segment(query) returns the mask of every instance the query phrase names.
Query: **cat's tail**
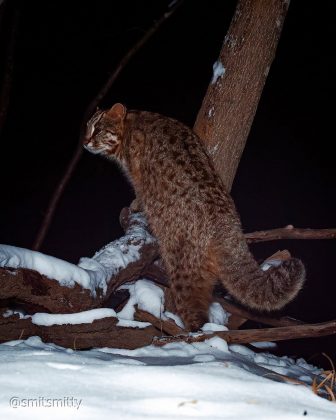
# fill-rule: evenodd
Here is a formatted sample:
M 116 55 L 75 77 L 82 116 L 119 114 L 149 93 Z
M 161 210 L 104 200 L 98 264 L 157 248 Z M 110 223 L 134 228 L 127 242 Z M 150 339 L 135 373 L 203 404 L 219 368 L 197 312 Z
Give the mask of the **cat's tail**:
M 267 311 L 278 310 L 282 308 L 296 297 L 303 285 L 305 280 L 305 269 L 303 263 L 298 258 L 291 258 L 282 262 L 277 260 L 273 260 L 266 271 L 260 268 L 254 259 L 251 254 L 245 261 L 241 261 L 240 270 L 235 270 L 230 273 L 225 269 L 226 273 L 221 279 L 224 286 L 229 293 L 239 302 L 248 307 L 261 311 Z

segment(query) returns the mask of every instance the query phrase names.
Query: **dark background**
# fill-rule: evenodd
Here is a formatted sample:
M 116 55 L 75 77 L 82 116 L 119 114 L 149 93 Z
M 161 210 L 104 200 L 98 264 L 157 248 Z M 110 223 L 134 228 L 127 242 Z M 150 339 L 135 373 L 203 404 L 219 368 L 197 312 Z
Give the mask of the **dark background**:
M 0 242 L 23 247 L 31 248 L 49 199 L 77 145 L 80 124 L 86 108 L 125 53 L 167 8 L 167 0 L 79 1 L 10 0 L 6 2 L 0 32 L 0 74 L 3 78 L 5 50 L 16 10 L 20 9 L 14 59 L 13 81 L 7 120 L 1 138 L 1 174 Z M 335 79 L 335 20 L 336 4 L 333 0 L 323 2 L 292 0 L 274 62 L 271 68 L 232 190 L 246 232 L 286 226 L 321 228 L 335 227 L 336 202 L 335 197 L 334 117 Z M 235 8 L 236 1 L 227 0 L 187 1 L 131 61 L 102 103 L 106 107 L 119 100 L 129 107 L 155 111 L 174 117 L 192 127 L 212 74 L 212 65 L 216 60 Z M 90 256 L 101 247 L 122 234 L 118 221 L 120 210 L 133 199 L 132 189 L 117 168 L 109 162 L 85 152 L 61 200 L 52 225 L 41 251 L 76 263 L 81 256 Z M 307 284 L 297 300 L 286 308 L 286 313 L 306 321 L 317 322 L 335 318 L 335 277 L 336 241 L 282 241 L 254 245 L 252 249 L 257 259 L 261 260 L 277 250 L 286 248 L 305 263 L 307 270 Z M 309 357 L 324 350 L 335 359 L 335 337 L 318 339 L 291 341 L 290 353 Z

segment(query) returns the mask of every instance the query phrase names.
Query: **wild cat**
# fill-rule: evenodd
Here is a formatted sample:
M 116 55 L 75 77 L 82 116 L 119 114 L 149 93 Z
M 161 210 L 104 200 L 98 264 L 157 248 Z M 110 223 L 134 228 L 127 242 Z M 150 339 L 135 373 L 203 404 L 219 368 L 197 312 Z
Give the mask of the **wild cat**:
M 302 287 L 305 279 L 305 270 L 301 261 L 293 257 L 278 266 L 273 266 L 266 271 L 261 270 L 249 250 L 242 231 L 240 219 L 232 199 L 226 190 L 199 138 L 190 128 L 172 118 L 145 111 L 128 110 L 121 104 L 117 103 L 107 111 L 97 111 L 87 124 L 87 132 L 84 147 L 91 152 L 102 155 L 117 162 L 123 167 L 133 186 L 137 197 L 146 215 L 151 229 L 158 241 L 162 258 L 171 281 L 171 292 L 177 312 L 189 330 L 198 330 L 208 319 L 208 310 L 215 282 L 220 281 L 233 298 L 249 308 L 268 311 L 280 309 L 294 298 Z

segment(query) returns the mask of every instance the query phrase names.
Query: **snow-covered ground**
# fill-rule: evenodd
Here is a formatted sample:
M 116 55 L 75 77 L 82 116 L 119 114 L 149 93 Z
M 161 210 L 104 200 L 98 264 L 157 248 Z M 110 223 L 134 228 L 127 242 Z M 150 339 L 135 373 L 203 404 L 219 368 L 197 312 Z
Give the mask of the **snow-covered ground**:
M 321 370 L 300 359 L 296 361 L 287 357 L 277 357 L 268 353 L 256 353 L 244 346 L 228 344 L 217 336 L 199 344 L 171 343 L 161 347 L 149 346 L 135 350 L 128 350 L 107 348 L 77 351 L 42 342 L 38 336 L 0 344 L 0 419 L 117 419 L 268 419 L 336 419 L 336 404 L 316 396 L 310 388 L 315 376 L 321 375 Z M 137 240 L 132 244 L 134 237 L 142 238 L 142 243 L 147 243 L 153 239 L 145 236 L 138 225 L 126 242 L 115 241 L 100 251 L 91 259 L 82 260 L 79 267 L 42 254 L 5 245 L 0 247 L 0 266 L 23 267 L 35 269 L 71 288 L 76 281 L 94 292 L 97 286 L 105 290 L 108 277 L 138 257 L 139 244 Z M 159 317 L 173 317 L 181 326 L 181 321 L 174 315 L 163 311 L 163 293 L 160 288 L 144 278 L 134 284 L 122 286 L 130 291 L 130 300 L 120 313 L 106 307 L 76 314 L 40 314 L 28 315 L 20 313 L 21 317 L 30 317 L 35 324 L 44 325 L 86 323 L 107 316 L 118 317 L 120 326 L 135 328 L 148 325 L 133 320 L 134 305 Z M 212 305 L 209 312 L 209 323 L 202 328 L 206 331 L 224 330 L 229 316 L 218 303 Z M 292 384 L 277 382 L 282 374 L 294 379 Z M 13 311 L 5 311 L 4 317 L 12 315 Z
M 264 353 L 256 354 L 245 347 L 236 345 L 228 347 L 224 340 L 213 338 L 207 342 L 191 344 L 173 343 L 160 348 L 150 346 L 133 351 L 107 348 L 87 351 L 75 351 L 44 343 L 36 336 L 24 341 L 20 340 L 0 345 L 0 418 L 5 420 L 18 419 L 71 419 L 194 419 L 198 418 L 213 419 L 301 419 L 306 416 L 310 419 L 336 419 L 336 404 L 316 396 L 308 387 L 275 382 L 267 378 L 271 370 L 309 382 L 314 375 L 319 373 L 318 369 L 306 364 L 303 360 L 295 361 L 286 357 L 280 358 Z

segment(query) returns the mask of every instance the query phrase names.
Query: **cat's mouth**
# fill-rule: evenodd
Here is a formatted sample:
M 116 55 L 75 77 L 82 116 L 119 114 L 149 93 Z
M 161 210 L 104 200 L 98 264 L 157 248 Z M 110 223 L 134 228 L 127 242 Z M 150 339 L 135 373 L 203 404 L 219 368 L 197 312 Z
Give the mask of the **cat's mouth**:
M 93 154 L 100 154 L 105 155 L 110 153 L 110 151 L 108 145 L 101 145 L 100 147 L 93 144 L 91 143 L 93 142 L 87 142 L 83 144 L 83 145 L 86 150 Z
M 83 145 L 86 150 L 93 154 L 98 154 L 102 152 L 103 152 L 103 148 L 97 148 L 92 145 L 92 143 L 88 142 L 89 143 L 84 143 Z

